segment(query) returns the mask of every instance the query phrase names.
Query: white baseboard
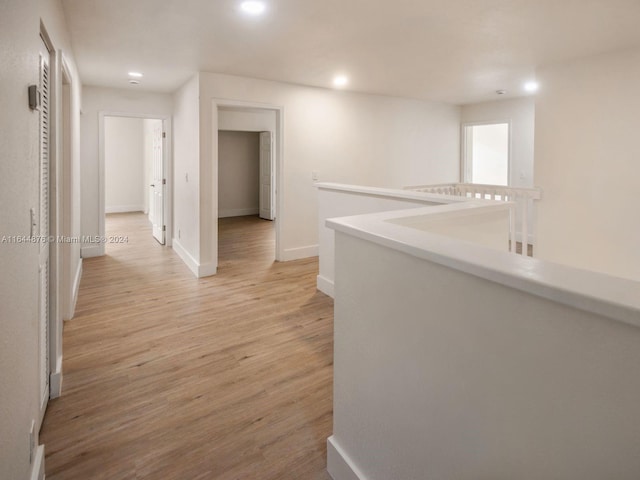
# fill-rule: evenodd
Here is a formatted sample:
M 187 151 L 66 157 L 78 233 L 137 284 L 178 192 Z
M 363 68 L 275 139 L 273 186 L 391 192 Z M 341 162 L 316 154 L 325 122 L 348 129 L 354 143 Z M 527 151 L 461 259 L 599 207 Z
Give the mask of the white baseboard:
M 172 247 L 176 253 L 182 260 L 197 278 L 200 278 L 217 274 L 217 265 L 212 263 L 206 264 L 199 264 L 195 259 L 181 244 L 176 238 L 172 238 Z
M 218 210 L 218 218 L 223 218 L 241 216 L 255 215 L 259 214 L 259 208 L 245 208 L 243 209 L 228 209 Z
M 35 455 L 30 476 L 30 480 L 44 480 L 45 476 L 44 459 L 44 445 L 39 445 L 36 449 Z
M 191 255 L 181 244 L 176 238 L 173 237 L 172 248 L 197 278 L 198 276 L 198 268 L 199 264 Z
M 105 206 L 105 214 L 116 213 L 144 212 L 144 205 L 122 205 L 120 206 Z
M 50 373 L 50 399 L 54 399 L 61 396 L 63 375 L 62 374 L 62 357 L 59 358 L 58 365 L 58 371 Z
M 198 277 L 201 278 L 210 276 L 218 274 L 217 273 L 217 264 L 211 263 L 207 263 L 209 264 L 202 264 L 198 266 Z
M 327 439 L 327 471 L 333 480 L 367 480 L 363 473 L 358 468 L 339 445 L 333 435 Z
M 90 246 L 86 246 L 81 248 L 81 258 L 88 258 L 102 256 L 106 253 L 105 252 L 104 245 L 94 245 Z
M 282 261 L 289 261 L 318 256 L 318 245 L 312 245 L 308 246 L 288 249 L 284 249 Z
M 331 297 L 331 298 L 335 298 L 334 295 L 334 282 L 321 275 L 317 275 L 317 289 L 322 292 Z

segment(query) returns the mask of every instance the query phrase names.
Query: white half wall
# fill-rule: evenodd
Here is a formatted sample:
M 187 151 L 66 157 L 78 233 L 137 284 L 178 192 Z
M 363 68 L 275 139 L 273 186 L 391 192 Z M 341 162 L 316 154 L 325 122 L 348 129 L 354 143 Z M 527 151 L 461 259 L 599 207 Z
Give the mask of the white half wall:
M 144 120 L 140 118 L 107 116 L 104 120 L 104 130 L 105 192 L 105 209 L 106 213 L 143 211 L 145 207 L 145 192 L 144 183 L 145 173 Z
M 332 218 L 391 211 L 466 201 L 461 197 L 450 197 L 403 190 L 397 190 L 324 183 L 318 183 L 318 211 L 319 273 L 317 277 L 317 289 L 332 297 L 334 296 L 335 262 L 334 237 L 334 230 L 326 226 L 326 220 Z
M 538 207 L 536 254 L 541 258 L 640 281 L 640 224 L 638 220 L 638 193 L 640 189 L 640 145 L 636 123 L 640 106 L 638 87 L 640 83 L 640 49 L 593 57 L 560 66 L 544 68 L 537 74 L 541 87 L 536 100 L 535 183 L 544 189 L 544 196 Z
M 454 182 L 459 178 L 459 134 L 460 108 L 456 106 L 390 97 L 350 93 L 212 73 L 200 73 L 200 170 L 205 177 L 200 180 L 202 202 L 200 218 L 201 261 L 217 261 L 217 243 L 218 181 L 217 134 L 219 127 L 216 101 L 220 99 L 282 108 L 284 130 L 276 142 L 282 142 L 284 171 L 277 177 L 282 180 L 278 186 L 280 247 L 282 253 L 318 245 L 317 200 L 311 172 L 317 172 L 319 180 L 378 186 Z
M 218 196 L 219 207 L 218 212 L 218 218 L 246 215 L 254 215 L 259 213 L 260 134 L 255 132 L 229 131 L 219 131 L 218 140 L 219 175 Z
M 433 235 L 415 239 L 404 230 L 383 229 L 374 240 L 364 220 L 341 220 L 354 227 L 336 231 L 336 273 L 334 371 L 334 425 L 328 448 L 328 470 L 334 480 L 510 479 L 635 480 L 640 477 L 638 406 L 640 402 L 640 322 L 640 302 L 632 294 L 632 282 L 503 253 Z M 586 287 L 583 298 L 569 300 L 569 291 Z M 624 302 L 612 309 L 612 296 Z M 615 317 L 595 311 L 609 310 Z

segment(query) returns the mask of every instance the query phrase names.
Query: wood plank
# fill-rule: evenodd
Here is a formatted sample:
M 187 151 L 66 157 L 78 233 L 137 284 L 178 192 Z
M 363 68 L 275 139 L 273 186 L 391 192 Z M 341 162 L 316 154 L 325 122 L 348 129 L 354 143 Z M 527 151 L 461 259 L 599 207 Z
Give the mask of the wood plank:
M 317 258 L 284 263 L 274 262 L 274 223 L 251 217 L 220 219 L 220 262 L 217 276 L 197 280 L 172 250 L 153 241 L 150 225 L 143 214 L 109 214 L 107 235 L 129 235 L 128 243 L 107 245 L 107 256 L 86 259 L 75 318 L 64 325 L 64 395 L 50 403 L 40 437 L 46 448 L 46 475 L 49 480 L 124 479 L 327 479 L 325 441 L 332 431 L 333 300 L 316 290 Z

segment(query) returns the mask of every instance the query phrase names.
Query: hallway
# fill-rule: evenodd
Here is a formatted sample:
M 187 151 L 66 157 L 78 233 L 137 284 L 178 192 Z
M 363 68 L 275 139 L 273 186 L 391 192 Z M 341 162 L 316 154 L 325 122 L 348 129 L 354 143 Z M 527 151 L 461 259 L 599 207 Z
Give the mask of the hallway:
M 211 479 L 327 479 L 325 442 L 332 430 L 333 305 L 331 299 L 316 291 L 317 258 L 274 264 L 273 223 L 250 217 L 228 218 L 220 221 L 220 263 L 218 276 L 196 280 L 175 253 L 153 240 L 146 217 L 141 214 L 118 214 L 107 217 L 107 235 L 128 235 L 128 243 L 107 245 L 107 256 L 86 259 L 75 318 L 64 325 L 64 380 L 62 397 L 49 403 L 40 439 L 46 446 L 46 475 L 49 480 L 141 479 L 184 480 Z

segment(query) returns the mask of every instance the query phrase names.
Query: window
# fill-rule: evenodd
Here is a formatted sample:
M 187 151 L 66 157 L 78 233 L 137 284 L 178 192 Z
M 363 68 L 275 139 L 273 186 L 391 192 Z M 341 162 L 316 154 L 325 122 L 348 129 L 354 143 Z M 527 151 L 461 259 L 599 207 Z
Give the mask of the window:
M 468 183 L 498 185 L 508 186 L 509 182 L 509 143 L 510 126 L 508 122 L 503 123 L 479 124 L 463 124 L 463 182 Z

